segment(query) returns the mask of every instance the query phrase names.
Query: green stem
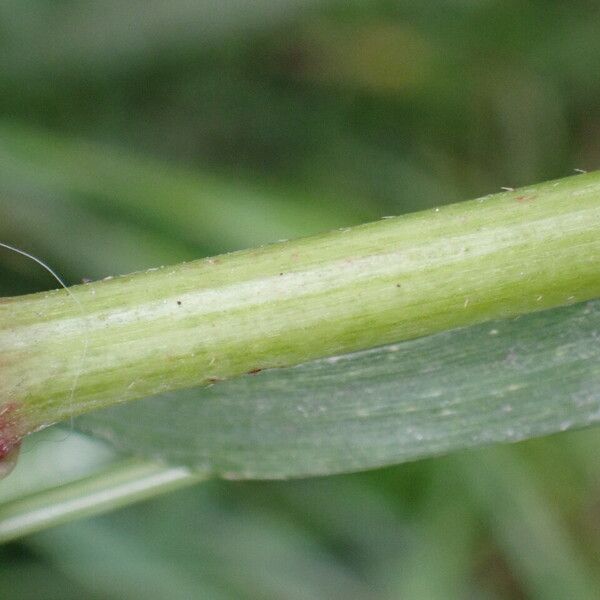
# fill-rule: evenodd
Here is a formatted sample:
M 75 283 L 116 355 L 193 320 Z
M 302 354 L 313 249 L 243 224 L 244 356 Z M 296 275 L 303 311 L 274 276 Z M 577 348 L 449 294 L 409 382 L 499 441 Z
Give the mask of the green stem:
M 266 368 L 292 365 L 316 358 L 431 334 L 438 331 L 600 297 L 600 171 L 313 237 L 73 287 L 81 308 L 63 290 L 0 300 L 0 405 L 13 406 L 21 433 L 101 407 L 174 389 L 204 384 Z

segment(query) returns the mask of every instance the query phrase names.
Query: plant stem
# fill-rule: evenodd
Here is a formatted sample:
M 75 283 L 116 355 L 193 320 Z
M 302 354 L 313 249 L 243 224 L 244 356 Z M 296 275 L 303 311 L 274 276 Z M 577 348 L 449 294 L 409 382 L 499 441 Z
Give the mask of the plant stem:
M 292 365 L 316 358 L 426 335 L 495 318 L 506 317 L 600 297 L 600 172 L 596 172 L 312 237 L 87 284 L 71 288 L 81 308 L 62 290 L 0 300 L 0 403 L 15 413 L 0 430 L 18 429 L 21 434 L 93 409 L 183 387 L 205 384 L 267 368 Z

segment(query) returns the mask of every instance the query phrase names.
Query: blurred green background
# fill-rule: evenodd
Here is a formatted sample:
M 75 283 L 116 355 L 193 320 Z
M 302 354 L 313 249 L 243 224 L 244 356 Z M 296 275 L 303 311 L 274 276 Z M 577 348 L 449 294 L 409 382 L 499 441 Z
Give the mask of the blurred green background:
M 600 160 L 600 6 L 597 1 L 440 0 L 436 1 L 214 0 L 6 0 L 0 4 L 0 239 L 41 256 L 71 283 L 175 262 L 363 222 L 598 167 Z M 278 483 L 211 482 L 95 519 L 73 523 L 0 547 L 0 597 L 9 599 L 128 598 L 176 598 L 571 599 L 600 598 L 600 435 L 591 429 L 504 448 L 493 448 L 361 474 Z M 4 250 L 0 254 L 0 295 L 11 295 L 55 287 L 40 267 Z

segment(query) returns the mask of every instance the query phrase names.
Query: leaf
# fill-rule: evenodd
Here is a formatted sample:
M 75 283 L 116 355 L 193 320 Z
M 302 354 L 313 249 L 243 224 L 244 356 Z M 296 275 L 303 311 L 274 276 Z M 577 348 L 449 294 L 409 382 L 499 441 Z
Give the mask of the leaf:
M 37 491 L 28 496 L 21 497 L 0 505 L 0 544 L 42 529 L 78 518 L 99 514 L 172 490 L 189 485 L 202 479 L 200 475 L 191 473 L 189 469 L 181 467 L 168 468 L 161 464 L 148 461 L 126 460 L 116 460 L 104 470 L 98 471 L 86 477 Z
M 497 442 L 512 442 L 589 425 L 600 421 L 600 300 L 523 316 L 515 320 L 497 321 L 348 355 L 322 359 L 291 368 L 272 370 L 219 383 L 209 388 L 193 388 L 103 410 L 78 418 L 75 426 L 129 452 L 195 467 L 219 477 L 245 479 L 298 477 L 361 470 Z
M 68 237 L 83 256 L 78 260 L 65 252 L 59 257 L 62 264 L 74 265 L 89 274 L 91 268 L 121 265 L 125 273 L 134 259 L 121 256 L 143 249 L 146 258 L 134 268 L 148 267 L 161 254 L 161 261 L 190 259 L 202 252 L 221 252 L 254 246 L 282 238 L 315 234 L 325 229 L 354 224 L 375 217 L 377 213 L 349 200 L 335 209 L 321 198 L 248 180 L 234 180 L 212 173 L 165 164 L 140 154 L 124 152 L 113 147 L 60 135 L 3 120 L 0 124 L 0 233 L 13 239 L 16 231 L 23 237 L 51 247 L 56 244 L 55 237 Z M 94 257 L 91 249 L 107 246 L 106 239 L 112 240 L 100 257 Z M 35 217 L 42 211 L 50 216 L 50 222 L 37 223 Z M 115 227 L 115 216 L 123 222 L 120 227 Z
M 486 452 L 458 457 L 459 476 L 465 483 L 478 507 L 480 518 L 492 531 L 494 538 L 509 564 L 511 570 L 521 582 L 529 598 L 550 599 L 574 598 L 591 600 L 597 597 L 597 591 L 600 584 L 596 570 L 589 565 L 585 555 L 585 547 L 562 519 L 557 507 L 556 496 L 544 492 L 538 473 L 520 457 L 503 449 L 496 448 L 494 452 Z M 554 473 L 562 473 L 559 466 Z

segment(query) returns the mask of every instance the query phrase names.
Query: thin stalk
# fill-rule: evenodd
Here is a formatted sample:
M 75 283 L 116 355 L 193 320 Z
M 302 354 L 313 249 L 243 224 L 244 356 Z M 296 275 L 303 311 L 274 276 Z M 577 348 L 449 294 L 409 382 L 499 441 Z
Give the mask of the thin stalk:
M 100 514 L 183 487 L 202 481 L 206 476 L 183 467 L 170 467 L 160 463 L 135 459 L 126 459 L 116 462 L 101 473 L 97 473 L 85 478 L 0 505 L 0 544 L 78 518 L 87 517 Z
M 600 171 L 316 236 L 97 282 L 70 288 L 84 311 L 62 290 L 0 300 L 0 407 L 0 437 L 16 439 L 24 433 L 97 408 L 179 388 L 201 385 L 267 368 L 289 366 L 312 359 L 427 335 L 444 330 L 600 297 Z M 75 380 L 78 388 L 70 394 Z

